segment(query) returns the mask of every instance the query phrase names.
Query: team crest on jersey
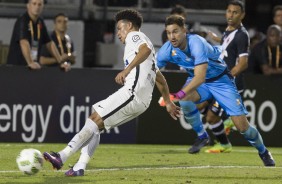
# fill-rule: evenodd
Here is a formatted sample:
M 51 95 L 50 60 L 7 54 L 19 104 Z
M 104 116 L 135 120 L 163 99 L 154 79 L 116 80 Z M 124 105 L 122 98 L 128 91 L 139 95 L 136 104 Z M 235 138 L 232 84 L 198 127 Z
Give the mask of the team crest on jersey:
M 177 55 L 175 50 L 172 50 L 171 56 L 172 55 L 173 56 Z
M 140 39 L 139 35 L 134 35 L 132 38 L 133 42 L 137 42 L 139 39 L 140 41 Z

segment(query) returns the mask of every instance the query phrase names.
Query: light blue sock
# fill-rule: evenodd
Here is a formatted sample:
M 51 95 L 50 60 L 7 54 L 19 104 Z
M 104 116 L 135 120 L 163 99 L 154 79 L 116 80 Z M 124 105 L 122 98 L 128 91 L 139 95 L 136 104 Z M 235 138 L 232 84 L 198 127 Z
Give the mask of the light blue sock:
M 199 111 L 194 103 L 195 102 L 189 101 L 179 101 L 181 107 L 185 118 L 186 122 L 190 124 L 195 132 L 196 132 L 199 138 L 204 138 L 208 137 L 208 135 L 206 131 L 203 126 L 203 124 L 201 120 Z
M 266 149 L 266 148 L 263 142 L 262 138 L 260 134 L 256 128 L 250 125 L 248 129 L 244 132 L 241 132 L 241 133 L 249 143 L 257 149 L 260 154 L 264 153 Z

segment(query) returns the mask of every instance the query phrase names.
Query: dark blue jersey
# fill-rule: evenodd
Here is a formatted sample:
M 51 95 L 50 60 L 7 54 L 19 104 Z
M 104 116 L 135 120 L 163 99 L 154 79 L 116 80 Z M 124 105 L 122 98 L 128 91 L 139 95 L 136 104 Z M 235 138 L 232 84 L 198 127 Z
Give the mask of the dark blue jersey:
M 239 28 L 232 31 L 225 31 L 222 38 L 221 42 L 222 48 L 222 53 L 221 58 L 225 61 L 227 65 L 229 70 L 230 70 L 237 64 L 238 58 L 244 56 L 248 56 L 249 54 L 249 49 L 250 41 L 248 33 L 244 26 L 239 27 Z M 243 80 L 243 73 L 240 73 L 235 79 L 236 85 L 239 91 L 244 89 Z

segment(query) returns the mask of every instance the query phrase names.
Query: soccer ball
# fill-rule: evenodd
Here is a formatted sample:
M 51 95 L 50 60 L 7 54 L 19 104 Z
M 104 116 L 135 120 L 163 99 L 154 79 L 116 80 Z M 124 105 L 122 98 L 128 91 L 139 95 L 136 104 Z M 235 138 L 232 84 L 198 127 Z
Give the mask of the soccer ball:
M 28 149 L 23 149 L 17 157 L 16 161 L 19 169 L 21 171 L 28 175 L 32 175 L 38 173 L 41 168 L 42 168 L 43 164 L 43 157 L 40 151 L 35 149 L 30 148 Z

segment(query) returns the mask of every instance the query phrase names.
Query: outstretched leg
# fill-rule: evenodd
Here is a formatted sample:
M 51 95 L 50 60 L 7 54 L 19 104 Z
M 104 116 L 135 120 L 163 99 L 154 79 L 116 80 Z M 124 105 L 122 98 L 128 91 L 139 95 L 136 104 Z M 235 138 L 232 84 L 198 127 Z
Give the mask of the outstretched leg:
M 91 150 L 93 149 L 93 153 L 99 143 L 100 138 L 100 134 L 99 129 L 101 129 L 104 127 L 103 122 L 99 115 L 95 112 L 86 120 L 84 127 L 81 130 L 81 131 L 76 134 L 68 144 L 65 148 L 57 153 L 53 152 L 52 153 L 44 152 L 44 158 L 52 164 L 54 168 L 58 170 L 62 167 L 64 162 L 73 154 L 77 151 L 84 146 L 86 146 L 84 147 L 91 146 L 86 149 L 88 150 L 88 148 Z M 93 155 L 88 155 L 90 156 L 94 155 L 92 154 Z
M 243 115 L 241 116 L 233 116 L 231 117 L 236 127 L 249 143 L 258 150 L 259 155 L 263 162 L 265 166 L 275 166 L 275 162 L 271 154 L 266 148 L 263 142 L 263 140 L 260 134 L 257 129 L 249 124 L 247 119 L 245 115 L 244 117 Z
M 98 146 L 100 141 L 100 134 L 93 134 L 93 135 L 91 139 L 88 144 L 81 149 L 81 153 L 80 157 L 78 161 L 74 166 L 74 167 L 69 170 L 64 174 L 67 176 L 82 176 L 84 175 L 84 171 L 86 168 L 86 166 L 90 160 L 91 157 L 93 156 L 94 152 Z

